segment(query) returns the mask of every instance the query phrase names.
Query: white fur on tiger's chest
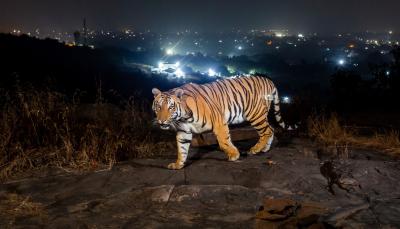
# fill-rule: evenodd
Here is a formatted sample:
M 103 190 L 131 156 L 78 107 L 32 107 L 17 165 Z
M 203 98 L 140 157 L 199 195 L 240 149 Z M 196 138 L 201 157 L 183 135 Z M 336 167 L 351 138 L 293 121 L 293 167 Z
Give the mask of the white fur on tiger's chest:
M 209 124 L 207 126 L 207 124 L 203 126 L 203 124 L 202 123 L 194 122 L 192 123 L 181 123 L 180 128 L 181 129 L 187 132 L 195 133 L 197 134 L 205 132 L 211 130 L 211 128 Z

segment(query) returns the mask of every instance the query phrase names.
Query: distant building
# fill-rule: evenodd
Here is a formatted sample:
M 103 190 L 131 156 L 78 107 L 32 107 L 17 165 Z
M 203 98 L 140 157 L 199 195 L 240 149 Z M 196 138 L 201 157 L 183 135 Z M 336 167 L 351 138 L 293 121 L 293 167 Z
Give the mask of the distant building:
M 87 39 L 88 34 L 87 31 L 86 18 L 83 19 L 83 24 L 82 33 L 79 31 L 75 31 L 73 35 L 74 35 L 74 37 L 75 45 L 80 46 L 88 46 Z
M 74 39 L 75 45 L 82 45 L 81 40 L 81 33 L 79 31 L 75 31 L 73 35 L 74 35 Z

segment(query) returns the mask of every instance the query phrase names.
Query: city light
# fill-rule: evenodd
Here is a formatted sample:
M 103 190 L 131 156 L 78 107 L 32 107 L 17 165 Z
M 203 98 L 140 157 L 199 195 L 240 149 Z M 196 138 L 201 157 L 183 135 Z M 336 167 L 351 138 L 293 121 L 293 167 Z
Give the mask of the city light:
M 239 47 L 236 49 L 241 50 L 244 48 L 242 46 L 237 46 Z
M 216 76 L 216 72 L 212 69 L 210 69 L 212 68 L 208 69 L 208 75 L 212 77 Z
M 158 64 L 158 68 L 161 69 L 163 69 L 164 65 L 164 63 L 163 62 L 159 62 Z
M 173 55 L 174 53 L 173 49 L 167 49 L 166 52 L 167 55 Z
M 299 38 L 304 38 L 304 35 L 300 33 L 298 35 Z
M 386 76 L 389 76 L 390 75 L 390 71 L 388 70 L 385 72 Z
M 286 104 L 290 103 L 290 98 L 288 96 L 284 96 L 282 99 L 282 103 L 286 103 Z
M 179 68 L 175 71 L 174 75 L 175 74 L 177 78 L 184 78 L 185 77 L 185 73 Z
M 345 64 L 345 60 L 343 59 L 339 59 L 338 62 L 339 65 L 344 65 Z

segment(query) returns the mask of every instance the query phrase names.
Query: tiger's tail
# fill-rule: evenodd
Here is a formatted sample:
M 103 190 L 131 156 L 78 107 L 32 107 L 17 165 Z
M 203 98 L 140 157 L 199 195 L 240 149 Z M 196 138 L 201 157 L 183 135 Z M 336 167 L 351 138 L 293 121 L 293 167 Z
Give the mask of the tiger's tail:
M 294 124 L 294 126 L 286 125 L 281 116 L 280 107 L 280 101 L 277 89 L 275 87 L 275 89 L 272 95 L 273 97 L 274 114 L 276 119 L 276 120 L 283 129 L 288 130 L 295 130 L 299 127 L 298 126 L 297 124 Z

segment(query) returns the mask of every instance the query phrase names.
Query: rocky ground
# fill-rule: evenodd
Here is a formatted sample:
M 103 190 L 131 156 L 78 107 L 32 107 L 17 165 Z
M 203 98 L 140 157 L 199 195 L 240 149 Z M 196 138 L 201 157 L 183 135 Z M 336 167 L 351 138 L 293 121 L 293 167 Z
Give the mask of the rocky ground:
M 174 159 L 141 159 L 119 164 L 108 170 L 80 174 L 67 172 L 57 169 L 48 169 L 32 178 L 13 181 L 0 185 L 0 228 L 34 228 L 38 227 L 55 228 L 252 228 L 329 228 L 333 227 L 356 228 L 400 228 L 400 161 L 396 159 L 377 152 L 362 150 L 319 150 L 305 140 L 295 139 L 274 147 L 269 153 L 253 156 L 241 157 L 238 162 L 227 162 L 223 153 L 211 147 L 192 150 L 190 163 L 183 169 L 178 171 L 169 170 L 164 167 Z

